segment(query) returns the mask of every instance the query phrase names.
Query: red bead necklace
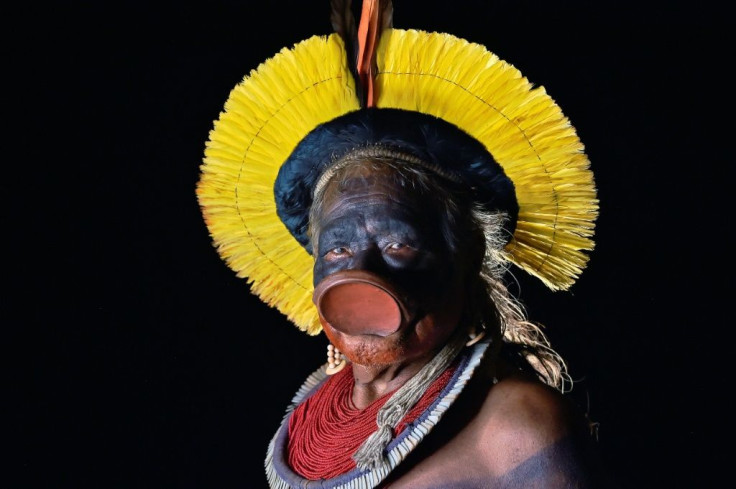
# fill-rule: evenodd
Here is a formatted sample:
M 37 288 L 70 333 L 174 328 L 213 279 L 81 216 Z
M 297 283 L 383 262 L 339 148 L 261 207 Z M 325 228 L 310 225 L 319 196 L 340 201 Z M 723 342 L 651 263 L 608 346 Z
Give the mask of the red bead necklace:
M 350 471 L 356 467 L 352 456 L 366 439 L 377 429 L 376 418 L 377 413 L 394 392 L 387 393 L 362 410 L 355 407 L 352 402 L 352 395 L 354 383 L 351 369 L 346 368 L 326 380 L 318 391 L 294 410 L 289 421 L 288 463 L 295 472 L 308 480 L 329 479 Z M 454 364 L 437 378 L 397 426 L 394 432 L 394 436 L 402 432 L 406 426 L 420 416 L 436 398 L 449 381 L 456 367 Z

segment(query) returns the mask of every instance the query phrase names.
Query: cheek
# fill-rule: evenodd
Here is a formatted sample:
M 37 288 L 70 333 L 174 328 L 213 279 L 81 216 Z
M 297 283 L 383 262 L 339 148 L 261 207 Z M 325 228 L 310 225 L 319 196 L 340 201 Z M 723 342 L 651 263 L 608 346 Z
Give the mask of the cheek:
M 317 285 L 327 274 L 325 271 L 324 263 L 320 259 L 316 259 L 313 268 L 313 287 L 316 287 Z
M 440 283 L 433 282 L 426 280 L 420 287 L 422 292 L 418 295 L 423 298 L 420 311 L 426 314 L 427 331 L 437 329 L 445 330 L 454 328 L 462 316 L 462 312 L 466 304 L 467 286 L 466 281 L 461 277 L 455 274 L 448 274 L 441 277 L 434 276 Z
M 435 312 L 423 317 L 417 324 L 415 328 L 415 334 L 410 337 L 407 346 L 407 351 L 411 353 L 421 354 L 421 353 L 433 350 L 446 342 L 459 325 L 461 314 L 460 309 L 451 311 Z
M 448 289 L 452 292 L 438 300 L 433 308 L 424 316 L 420 318 L 415 328 L 415 333 L 408 342 L 407 349 L 410 351 L 428 350 L 444 343 L 458 327 L 468 326 L 461 323 L 466 303 L 464 288 L 457 284 L 448 284 Z
M 332 274 L 339 271 L 352 268 L 354 260 L 351 258 L 343 258 L 331 261 L 318 255 L 315 259 L 313 267 L 313 287 L 316 287 L 323 279 Z
M 438 302 L 444 302 L 448 291 L 459 285 L 456 276 L 459 272 L 457 258 L 448 257 L 444 252 L 439 252 L 428 253 L 415 263 L 413 269 L 398 271 L 394 278 L 397 285 L 409 295 L 411 299 L 427 307 L 439 306 Z

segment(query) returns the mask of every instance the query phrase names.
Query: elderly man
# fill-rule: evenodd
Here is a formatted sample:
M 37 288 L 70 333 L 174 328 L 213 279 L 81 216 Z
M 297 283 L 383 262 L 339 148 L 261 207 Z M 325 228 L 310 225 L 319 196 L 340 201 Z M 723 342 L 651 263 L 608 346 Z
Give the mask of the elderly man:
M 332 487 L 451 488 L 602 488 L 608 484 L 598 463 L 586 416 L 565 396 L 566 366 L 537 325 L 526 319 L 522 307 L 508 292 L 502 279 L 511 263 L 533 274 L 553 289 L 568 289 L 586 262 L 597 206 L 593 181 L 581 144 L 554 102 L 484 48 L 450 36 L 392 29 L 385 4 L 367 1 L 356 32 L 342 25 L 333 36 L 312 38 L 272 58 L 235 88 L 210 137 L 197 191 L 205 219 L 223 260 L 252 283 L 252 290 L 309 334 L 324 332 L 329 342 L 327 361 L 306 379 L 273 437 L 266 456 L 266 475 L 271 488 Z M 351 41 L 359 45 L 357 61 L 344 54 Z

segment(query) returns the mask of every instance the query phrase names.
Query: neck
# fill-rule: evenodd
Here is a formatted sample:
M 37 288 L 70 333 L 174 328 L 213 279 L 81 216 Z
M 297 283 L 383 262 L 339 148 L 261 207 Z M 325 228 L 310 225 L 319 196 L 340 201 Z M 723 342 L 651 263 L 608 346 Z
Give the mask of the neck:
M 436 355 L 434 351 L 412 360 L 388 365 L 364 365 L 352 364 L 354 383 L 352 401 L 356 408 L 363 409 L 384 395 L 400 388 L 416 374 Z

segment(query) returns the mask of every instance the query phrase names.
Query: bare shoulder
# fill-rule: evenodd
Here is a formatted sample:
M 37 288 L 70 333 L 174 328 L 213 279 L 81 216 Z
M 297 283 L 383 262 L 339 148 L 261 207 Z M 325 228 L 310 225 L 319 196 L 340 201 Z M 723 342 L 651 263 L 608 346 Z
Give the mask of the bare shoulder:
M 535 380 L 514 375 L 492 384 L 493 375 L 488 372 L 478 372 L 478 376 L 427 440 L 420 445 L 414 457 L 397 472 L 391 482 L 391 488 L 439 488 L 476 489 L 480 488 L 527 489 L 609 489 L 613 488 L 595 453 L 594 441 L 585 414 L 562 393 Z M 458 470 L 458 460 L 462 460 L 462 470 Z
M 507 377 L 496 384 L 490 391 L 479 413 L 478 420 L 482 431 L 485 448 L 493 451 L 493 457 L 485 458 L 494 464 L 494 472 L 499 473 L 505 472 L 547 447 L 568 436 L 578 435 L 582 421 L 573 407 L 561 393 L 539 382 L 521 377 Z
M 562 393 L 540 382 L 520 377 L 507 377 L 496 384 L 490 391 L 483 408 L 482 416 L 492 423 L 493 432 L 505 437 L 512 435 L 515 440 L 531 444 L 547 444 L 567 434 L 577 426 L 580 414 Z
M 535 487 L 540 481 L 557 482 L 543 487 L 609 487 L 602 484 L 602 473 L 584 413 L 562 393 L 535 380 L 512 376 L 498 382 L 490 391 L 478 414 L 476 428 L 480 428 L 478 448 L 488 472 L 504 482 L 503 487 Z

